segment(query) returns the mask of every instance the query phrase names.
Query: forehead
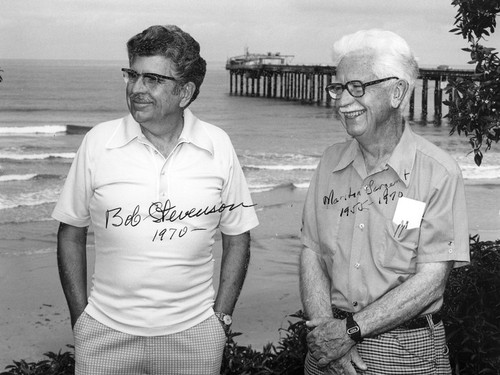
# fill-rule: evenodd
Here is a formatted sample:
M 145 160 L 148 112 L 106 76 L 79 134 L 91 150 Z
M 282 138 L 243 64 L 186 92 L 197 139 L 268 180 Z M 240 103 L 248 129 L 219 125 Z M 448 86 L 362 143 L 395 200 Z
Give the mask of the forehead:
M 159 55 L 153 56 L 135 56 L 130 63 L 130 67 L 140 73 L 155 73 L 165 75 L 171 75 L 173 72 L 173 65 L 170 59 Z
M 340 62 L 337 67 L 337 79 L 346 81 L 353 80 L 363 80 L 376 78 L 373 69 L 373 64 L 375 60 L 375 54 L 371 51 L 361 50 L 348 53 Z

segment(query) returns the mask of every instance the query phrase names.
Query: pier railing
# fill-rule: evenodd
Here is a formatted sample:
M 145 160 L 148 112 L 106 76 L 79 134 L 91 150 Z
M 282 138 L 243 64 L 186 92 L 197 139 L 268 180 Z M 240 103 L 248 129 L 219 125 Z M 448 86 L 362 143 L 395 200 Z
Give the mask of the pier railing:
M 335 66 L 311 65 L 237 65 L 227 64 L 226 68 L 230 75 L 230 95 L 272 98 L 293 101 L 299 101 L 305 104 L 313 104 L 330 106 L 332 102 L 330 96 L 326 94 L 325 86 L 332 81 L 332 77 L 335 76 L 336 70 Z M 422 116 L 426 116 L 428 112 L 428 93 L 430 89 L 434 88 L 434 117 L 441 120 L 442 114 L 443 90 L 446 86 L 449 79 L 459 77 L 467 77 L 474 74 L 474 70 L 450 69 L 445 66 L 434 69 L 420 69 L 421 91 L 420 95 Z M 411 118 L 415 114 L 415 89 L 412 93 L 409 105 L 409 114 Z

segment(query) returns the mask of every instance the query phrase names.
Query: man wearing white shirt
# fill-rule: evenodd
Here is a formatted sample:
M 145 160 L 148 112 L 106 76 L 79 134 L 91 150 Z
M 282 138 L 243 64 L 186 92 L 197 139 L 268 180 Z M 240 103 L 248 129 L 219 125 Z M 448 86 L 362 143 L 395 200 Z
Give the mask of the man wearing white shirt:
M 191 36 L 175 26 L 153 26 L 130 39 L 127 44 L 130 67 L 122 69 L 126 85 L 126 96 L 130 116 L 97 125 L 85 137 L 73 163 L 53 217 L 61 222 L 58 237 L 58 260 L 62 286 L 68 302 L 75 339 L 76 374 L 219 374 L 225 340 L 225 331 L 231 323 L 231 315 L 243 284 L 250 255 L 250 231 L 258 222 L 244 177 L 229 137 L 224 131 L 195 117 L 187 107 L 197 96 L 206 71 L 206 63 L 200 55 L 199 45 Z M 86 269 L 86 248 L 87 228 L 91 223 L 94 231 L 96 258 L 91 293 L 87 296 Z M 220 282 L 216 295 L 213 286 L 214 261 L 212 251 L 216 230 L 221 230 L 223 247 Z

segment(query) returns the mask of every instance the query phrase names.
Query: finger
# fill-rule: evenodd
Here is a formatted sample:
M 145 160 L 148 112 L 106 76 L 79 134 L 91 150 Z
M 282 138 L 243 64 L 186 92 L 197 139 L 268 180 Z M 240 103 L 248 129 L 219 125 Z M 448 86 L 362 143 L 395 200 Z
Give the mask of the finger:
M 321 357 L 317 359 L 318 366 L 320 367 L 324 367 L 328 366 L 332 359 L 330 359 L 326 357 Z
M 335 361 L 330 363 L 327 368 L 323 369 L 325 375 L 357 375 L 357 373 L 355 369 L 351 364 L 349 361 L 345 361 L 339 360 L 340 361 Z
M 318 320 L 314 319 L 310 321 L 306 321 L 306 326 L 309 328 L 313 328 L 317 327 L 320 323 L 319 324 Z
M 318 326 L 331 320 L 330 318 L 317 318 L 307 321 L 306 322 L 306 326 L 310 328 L 313 328 Z
M 357 347 L 353 347 L 350 354 L 351 354 L 351 360 L 356 366 L 358 368 L 361 370 L 366 371 L 368 367 L 359 354 L 356 348 Z

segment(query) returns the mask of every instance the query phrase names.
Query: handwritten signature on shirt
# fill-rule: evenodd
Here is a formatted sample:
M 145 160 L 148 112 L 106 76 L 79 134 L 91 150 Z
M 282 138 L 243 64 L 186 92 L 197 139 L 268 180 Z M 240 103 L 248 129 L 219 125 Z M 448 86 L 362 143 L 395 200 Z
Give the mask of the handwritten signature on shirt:
M 400 181 L 398 180 L 388 183 L 377 184 L 374 180 L 371 180 L 359 190 L 354 190 L 351 186 L 345 194 L 336 195 L 334 189 L 331 190 L 328 195 L 323 196 L 323 205 L 328 206 L 335 206 L 339 204 L 343 204 L 339 211 L 340 217 L 348 216 L 365 210 L 368 210 L 370 206 L 377 203 L 380 204 L 387 204 L 392 201 L 394 201 L 398 198 L 403 196 L 403 192 L 399 190 L 394 189 L 394 186 Z M 372 196 L 371 199 L 366 199 L 362 201 L 358 200 L 362 195 L 362 191 L 363 189 L 368 197 Z M 377 196 L 374 200 L 373 196 L 377 193 Z
M 126 226 L 135 227 L 145 220 L 150 218 L 153 223 L 170 223 L 181 222 L 186 219 L 216 214 L 220 214 L 226 211 L 232 211 L 238 208 L 251 208 L 257 204 L 248 205 L 243 203 L 235 204 L 228 204 L 222 203 L 219 205 L 209 206 L 202 208 L 191 208 L 187 210 L 180 210 L 168 199 L 164 202 L 152 202 L 148 209 L 148 215 L 144 217 L 140 215 L 141 209 L 141 205 L 136 205 L 132 212 L 126 215 L 122 214 L 123 208 L 119 207 L 106 210 L 105 215 L 105 228 Z M 152 237 L 152 242 L 158 241 L 171 240 L 175 238 L 182 238 L 189 232 L 203 231 L 207 229 L 195 227 L 188 230 L 187 225 L 180 228 L 174 227 L 158 228 Z
M 136 205 L 132 213 L 124 217 L 121 215 L 122 207 L 118 207 L 106 210 L 105 215 L 105 229 L 110 226 L 119 227 L 123 225 L 135 227 L 147 218 L 151 218 L 154 223 L 174 222 L 184 220 L 187 218 L 191 218 L 221 213 L 227 210 L 232 211 L 238 208 L 251 208 L 257 204 L 247 205 L 243 203 L 235 204 L 229 204 L 221 203 L 220 205 L 208 206 L 204 208 L 191 208 L 187 210 L 180 210 L 168 199 L 164 202 L 152 202 L 148 210 L 149 216 L 143 217 L 139 214 L 140 210 L 140 205 Z

